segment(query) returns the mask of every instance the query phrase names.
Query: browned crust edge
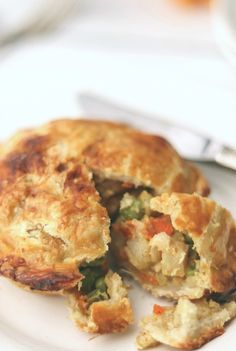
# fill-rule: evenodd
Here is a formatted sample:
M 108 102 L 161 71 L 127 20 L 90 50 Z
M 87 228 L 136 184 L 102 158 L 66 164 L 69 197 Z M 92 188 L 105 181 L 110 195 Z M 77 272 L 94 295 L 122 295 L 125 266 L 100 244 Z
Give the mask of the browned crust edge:
M 38 270 L 30 267 L 23 258 L 12 256 L 8 256 L 1 260 L 0 261 L 0 274 L 3 276 L 23 285 L 27 285 L 31 290 L 46 291 L 55 292 L 66 289 L 69 289 L 73 287 L 81 280 L 82 276 L 77 270 L 71 271 L 68 268 L 68 272 L 64 269 L 60 271 L 53 268 L 49 268 Z

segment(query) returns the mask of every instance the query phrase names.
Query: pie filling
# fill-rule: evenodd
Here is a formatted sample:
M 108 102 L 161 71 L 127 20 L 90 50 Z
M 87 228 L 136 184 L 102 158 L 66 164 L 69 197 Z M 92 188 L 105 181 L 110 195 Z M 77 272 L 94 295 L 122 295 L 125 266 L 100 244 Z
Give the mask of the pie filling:
M 120 262 L 125 261 L 131 269 L 142 283 L 155 286 L 181 285 L 184 281 L 191 280 L 193 276 L 199 272 L 199 268 L 200 258 L 197 252 L 193 241 L 189 235 L 175 230 L 171 222 L 170 216 L 151 211 L 149 204 L 152 196 L 149 192 L 144 190 L 136 194 L 125 193 L 121 199 L 119 211 L 112 225 L 113 248 L 115 245 L 115 252 L 118 254 Z
M 209 283 L 205 269 L 204 260 L 200 257 L 195 244 L 188 232 L 177 231 L 172 224 L 170 216 L 151 210 L 150 201 L 155 194 L 152 189 L 142 186 L 138 187 L 131 182 L 126 180 L 107 179 L 98 175 L 94 175 L 93 179 L 97 190 L 101 197 L 101 202 L 106 209 L 111 220 L 111 235 L 112 239 L 109 257 L 109 263 L 113 261 L 114 267 L 119 263 L 117 268 L 122 268 L 136 279 L 149 290 L 151 290 L 159 296 L 167 296 L 171 297 L 186 296 L 190 298 L 199 298 L 206 293 L 211 293 Z M 84 277 L 80 290 L 89 305 L 94 302 L 109 299 L 105 279 L 108 268 L 108 262 L 105 270 L 103 264 L 97 265 L 100 259 L 80 266 L 80 270 Z
M 109 295 L 107 291 L 107 286 L 105 282 L 105 277 L 108 271 L 108 265 L 106 257 L 102 257 L 91 262 L 84 264 L 80 266 L 80 271 L 84 277 L 80 288 L 80 292 L 84 297 L 88 306 L 95 302 L 101 301 L 109 299 Z
M 191 290 L 196 288 L 196 276 L 201 277 L 200 267 L 201 260 L 195 246 L 194 242 L 187 232 L 180 232 L 173 227 L 170 216 L 150 210 L 150 200 L 154 195 L 151 189 L 143 187 L 136 187 L 132 183 L 102 178 L 98 176 L 94 176 L 94 180 L 96 188 L 100 194 L 102 203 L 106 208 L 111 219 L 112 255 L 118 257 L 119 267 L 125 268 L 130 274 L 135 276 L 142 284 L 150 288 L 160 288 L 164 293 L 173 288 L 181 289 L 183 285 Z M 95 302 L 107 300 L 111 298 L 108 293 L 108 289 L 105 278 L 109 268 L 108 259 L 107 254 L 106 256 L 80 266 L 80 271 L 84 277 L 79 288 L 79 293 L 88 308 Z
M 102 203 L 107 210 L 110 217 L 113 223 L 119 214 L 121 201 L 125 193 L 130 194 L 137 198 L 142 191 L 147 190 L 151 194 L 153 190 L 142 187 L 135 187 L 135 185 L 127 181 L 121 181 L 109 179 L 105 179 L 96 175 L 95 174 L 94 180 L 96 188 L 100 195 L 102 199 Z

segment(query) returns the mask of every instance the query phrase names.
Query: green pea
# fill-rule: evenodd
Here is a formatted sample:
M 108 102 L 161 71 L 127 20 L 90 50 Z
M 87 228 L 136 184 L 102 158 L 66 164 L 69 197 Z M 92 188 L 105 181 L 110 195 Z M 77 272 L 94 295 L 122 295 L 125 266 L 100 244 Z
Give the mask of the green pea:
M 120 210 L 120 217 L 122 221 L 130 220 L 135 219 L 140 219 L 142 218 L 144 214 L 144 210 L 142 201 L 138 199 L 134 199 L 131 205 Z

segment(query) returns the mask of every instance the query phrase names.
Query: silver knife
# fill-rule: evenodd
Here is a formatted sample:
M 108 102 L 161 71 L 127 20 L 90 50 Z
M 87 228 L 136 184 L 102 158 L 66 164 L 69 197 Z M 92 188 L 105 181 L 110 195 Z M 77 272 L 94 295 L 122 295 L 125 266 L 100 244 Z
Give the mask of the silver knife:
M 176 125 L 161 118 L 129 109 L 113 102 L 108 99 L 92 93 L 83 92 L 79 94 L 79 102 L 87 118 L 109 120 L 126 123 L 146 132 L 163 136 L 171 143 L 184 158 L 193 161 L 215 162 L 218 164 L 231 169 L 236 170 L 236 150 L 235 150 L 209 138 L 181 126 Z

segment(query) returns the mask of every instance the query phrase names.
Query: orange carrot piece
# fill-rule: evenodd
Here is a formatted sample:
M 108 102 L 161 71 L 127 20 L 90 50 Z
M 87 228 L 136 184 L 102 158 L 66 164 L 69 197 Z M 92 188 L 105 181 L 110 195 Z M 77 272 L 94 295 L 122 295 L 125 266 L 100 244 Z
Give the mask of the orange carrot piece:
M 139 275 L 140 280 L 144 283 L 148 283 L 155 286 L 156 285 L 158 285 L 158 281 L 154 275 L 148 274 L 144 272 L 140 272 Z
M 165 307 L 161 306 L 157 304 L 154 304 L 153 309 L 153 313 L 157 315 L 160 315 L 164 313 L 165 311 Z
M 162 217 L 152 218 L 151 218 L 146 232 L 145 235 L 149 240 L 156 234 L 163 232 L 165 232 L 167 235 L 172 236 L 174 233 L 174 229 L 171 222 L 170 217 L 167 215 L 163 215 Z

